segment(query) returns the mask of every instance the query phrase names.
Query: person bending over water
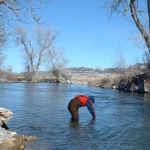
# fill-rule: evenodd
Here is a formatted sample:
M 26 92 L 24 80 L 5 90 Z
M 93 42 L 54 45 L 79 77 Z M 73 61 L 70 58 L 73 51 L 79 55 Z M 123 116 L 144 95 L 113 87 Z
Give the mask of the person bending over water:
M 74 121 L 78 121 L 79 119 L 78 111 L 79 107 L 86 106 L 87 106 L 87 107 L 89 111 L 93 117 L 94 119 L 96 116 L 96 111 L 95 113 L 94 105 L 93 105 L 95 102 L 94 96 L 78 95 L 77 95 L 72 99 L 71 99 L 68 105 L 68 109 L 70 113 L 72 116 L 71 120 Z

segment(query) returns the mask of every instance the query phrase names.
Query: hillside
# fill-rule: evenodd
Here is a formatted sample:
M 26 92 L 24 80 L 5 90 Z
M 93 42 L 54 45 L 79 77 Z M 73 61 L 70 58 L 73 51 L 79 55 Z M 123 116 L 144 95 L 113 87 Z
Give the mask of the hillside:
M 79 76 L 77 75 L 83 76 L 100 75 L 105 75 L 118 74 L 118 68 L 93 68 L 77 67 L 70 67 L 72 68 L 67 68 L 67 74 L 70 76 Z M 144 64 L 136 64 L 131 66 L 130 66 L 126 69 L 124 70 L 127 72 L 133 72 L 135 74 L 143 73 L 143 71 L 145 68 Z M 47 71 L 39 71 L 37 76 L 39 77 L 37 78 L 42 78 L 51 76 L 51 73 Z M 26 73 L 24 72 L 20 73 L 15 74 L 19 77 L 21 77 L 25 76 Z
M 102 68 L 104 69 L 100 68 L 93 68 L 77 67 L 71 67 L 73 68 L 68 68 L 68 72 L 72 75 L 80 75 L 78 74 L 83 75 L 100 75 L 113 74 L 117 74 L 119 69 L 117 68 Z M 129 67 L 124 70 L 127 72 L 133 72 L 135 74 L 143 73 L 143 72 L 145 68 L 144 64 L 137 63 L 137 64 L 129 66 Z
M 72 68 L 68 68 L 69 73 L 73 75 L 73 74 L 76 75 L 80 74 L 81 75 L 92 75 L 107 74 L 111 74 L 115 73 L 115 70 L 117 69 L 113 68 L 108 68 L 104 69 L 100 68 L 90 68 L 80 67 L 76 68 L 78 67 L 74 67 Z

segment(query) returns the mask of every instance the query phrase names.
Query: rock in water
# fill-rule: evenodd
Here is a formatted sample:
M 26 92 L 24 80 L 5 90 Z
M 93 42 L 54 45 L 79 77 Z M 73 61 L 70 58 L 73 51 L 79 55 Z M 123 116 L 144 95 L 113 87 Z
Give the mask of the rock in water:
M 1 108 L 0 106 L 0 120 L 5 121 L 3 122 L 7 122 L 9 118 L 13 115 L 12 111 L 8 110 L 9 109 Z

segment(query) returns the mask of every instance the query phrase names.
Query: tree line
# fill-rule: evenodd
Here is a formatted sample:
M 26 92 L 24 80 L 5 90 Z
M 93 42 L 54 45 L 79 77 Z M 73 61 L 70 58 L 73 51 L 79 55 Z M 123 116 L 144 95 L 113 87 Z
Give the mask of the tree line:
M 27 0 L 10 0 L 12 1 L 4 0 L 0 0 L 0 66 L 2 66 L 4 61 L 5 56 L 3 52 L 10 38 L 15 42 L 16 46 L 22 46 L 22 53 L 23 67 L 27 75 L 27 80 L 30 81 L 35 81 L 39 70 L 40 66 L 46 66 L 47 70 L 51 70 L 51 71 L 58 81 L 59 81 L 60 76 L 64 75 L 66 70 L 67 62 L 68 62 L 66 58 L 65 57 L 63 48 L 56 48 L 54 42 L 59 32 L 53 30 L 49 27 L 44 27 L 46 26 L 42 21 L 42 17 L 38 16 L 36 12 L 37 9 L 41 9 L 41 5 L 50 1 L 48 0 L 29 1 Z M 21 26 L 17 26 L 19 22 L 26 24 L 31 24 L 36 21 L 37 26 L 32 31 L 32 32 L 27 29 L 26 28 Z

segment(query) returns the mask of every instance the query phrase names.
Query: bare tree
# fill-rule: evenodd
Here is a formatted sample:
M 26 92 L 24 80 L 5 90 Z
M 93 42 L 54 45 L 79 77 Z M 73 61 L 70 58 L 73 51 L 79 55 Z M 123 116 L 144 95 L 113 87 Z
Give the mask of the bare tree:
M 0 52 L 0 70 L 2 66 L 3 66 L 5 58 L 5 55 L 3 49 L 1 49 Z
M 37 11 L 39 11 L 42 6 L 42 4 L 47 2 L 51 0 L 35 0 L 37 1 L 29 0 L 0 0 L 0 61 L 3 62 L 4 58 L 4 57 L 3 49 L 6 47 L 9 37 L 13 35 L 14 34 L 13 32 L 15 27 L 19 25 L 16 25 L 21 22 L 22 23 L 31 23 L 35 22 L 37 23 L 41 23 L 41 16 L 39 16 L 37 15 Z
M 56 49 L 54 46 L 50 49 L 49 50 L 47 56 L 47 65 L 48 71 L 49 69 L 56 78 L 57 82 L 61 81 L 60 80 L 60 77 L 62 77 L 66 79 L 67 80 L 69 78 L 67 74 L 67 69 L 66 69 L 68 61 L 67 60 L 64 55 L 64 50 L 62 48 L 58 50 L 56 50 Z
M 37 15 L 36 11 L 40 10 L 42 3 L 45 3 L 51 0 L 39 0 L 35 1 L 31 0 L 0 0 L 0 20 L 1 30 L 5 32 L 5 31 L 9 31 L 13 27 L 15 27 L 18 22 L 26 23 L 30 23 L 34 21 L 40 23 L 41 19 L 41 17 Z
M 13 69 L 11 65 L 7 66 L 5 66 L 4 70 L 6 79 L 8 80 L 9 79 L 12 77 L 12 73 Z
M 0 66 L 1 68 L 4 63 L 5 57 L 4 49 L 7 39 L 6 32 L 2 24 L 1 23 L 0 21 Z
M 45 62 L 45 56 L 46 51 L 48 51 L 52 45 L 55 39 L 58 34 L 59 33 L 55 31 L 55 32 L 53 31 L 49 28 L 44 29 L 39 27 L 34 30 L 30 35 L 26 29 L 22 27 L 18 27 L 16 30 L 16 44 L 22 45 L 23 46 L 22 53 L 23 51 L 24 62 L 24 66 L 26 70 L 29 74 L 29 77 L 30 75 L 32 81 L 36 80 L 36 76 L 40 66 Z
M 12 66 L 8 65 L 10 66 L 6 66 L 6 65 L 2 67 L 2 71 L 0 68 L 0 81 L 4 82 L 2 81 L 8 81 L 8 80 L 13 78 L 13 72 L 12 74 L 13 69 Z
M 126 69 L 126 61 L 121 51 L 121 49 L 119 45 L 116 49 L 116 53 L 113 59 L 114 60 L 112 60 L 114 65 L 117 70 L 117 72 L 120 76 L 122 78 L 126 78 L 126 73 L 125 75 Z
M 106 2 L 104 5 L 108 10 L 109 15 L 110 15 L 115 12 L 124 16 L 127 16 L 127 13 L 130 11 L 132 18 L 137 28 L 140 32 L 142 37 L 143 38 L 145 43 L 147 47 L 149 52 L 150 52 L 150 0 L 145 1 L 135 0 L 109 0 L 107 4 Z

